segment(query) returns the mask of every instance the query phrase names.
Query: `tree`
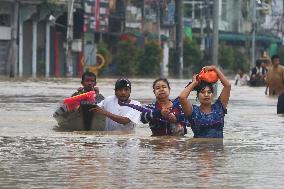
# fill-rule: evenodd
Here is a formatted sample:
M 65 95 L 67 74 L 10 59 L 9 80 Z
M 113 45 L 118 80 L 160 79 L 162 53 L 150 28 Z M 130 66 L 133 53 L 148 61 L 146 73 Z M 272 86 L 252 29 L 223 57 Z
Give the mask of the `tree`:
M 230 69 L 232 67 L 234 60 L 234 52 L 233 48 L 229 46 L 224 43 L 221 43 L 219 47 L 219 59 L 218 61 L 220 66 L 224 69 Z
M 245 53 L 241 52 L 239 49 L 235 49 L 234 52 L 234 61 L 231 67 L 231 68 L 233 71 L 237 71 L 237 69 L 242 69 L 246 71 L 246 72 L 249 71 L 250 67 L 249 61 L 248 57 L 246 57 Z
M 144 47 L 144 51 L 142 59 L 139 64 L 139 67 L 138 72 L 140 75 L 147 76 L 158 76 L 160 72 L 160 63 L 162 60 L 162 50 L 157 41 L 152 40 L 148 42 L 147 42 Z
M 137 71 L 138 59 L 139 53 L 139 49 L 130 41 L 120 41 L 117 45 L 117 51 L 113 57 L 112 65 L 110 65 L 114 67 L 114 74 L 121 76 L 121 75 L 126 76 L 131 76 L 136 75 Z
M 184 69 L 188 74 L 193 73 L 197 73 L 204 65 L 202 62 L 203 53 L 202 52 L 200 49 L 200 47 L 196 40 L 190 40 L 189 38 L 185 38 L 183 45 L 184 50 L 183 51 Z

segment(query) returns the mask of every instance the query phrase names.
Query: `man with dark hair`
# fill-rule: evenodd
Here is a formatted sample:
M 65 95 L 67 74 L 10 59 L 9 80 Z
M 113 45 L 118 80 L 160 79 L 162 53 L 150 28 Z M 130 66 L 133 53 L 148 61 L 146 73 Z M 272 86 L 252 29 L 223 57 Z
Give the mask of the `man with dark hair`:
M 104 115 L 106 118 L 106 125 L 105 130 L 108 131 L 124 131 L 128 132 L 133 130 L 136 125 L 136 124 L 140 123 L 140 112 L 131 108 L 127 106 L 121 106 L 119 105 L 119 101 L 121 102 L 133 104 L 138 105 L 142 105 L 138 101 L 130 99 L 131 89 L 131 83 L 128 79 L 124 78 L 123 78 L 116 80 L 115 87 L 115 95 L 107 97 L 102 101 L 99 103 L 97 107 L 92 109 L 92 111 Z
M 89 71 L 83 73 L 81 81 L 82 87 L 79 87 L 75 93 L 71 95 L 74 96 L 85 93 L 91 91 L 96 91 L 97 95 L 99 93 L 98 88 L 96 86 L 96 75 L 94 73 L 90 72 L 87 72 Z
M 265 77 L 267 73 L 267 71 L 265 63 L 259 59 L 257 60 L 256 61 L 256 66 L 252 68 L 250 77 L 250 81 L 249 82 L 251 86 L 261 86 L 265 85 Z
M 284 66 L 280 65 L 280 59 L 279 55 L 273 55 L 271 59 L 272 63 L 272 66 L 268 69 L 267 78 L 267 87 L 265 91 L 265 94 L 267 94 L 267 89 L 269 92 L 269 96 L 273 96 L 275 95 L 277 96 L 283 93 L 284 93 Z
M 92 72 L 87 71 L 83 73 L 81 81 L 82 87 L 79 87 L 76 92 L 72 94 L 72 97 L 75 96 L 92 91 L 95 91 L 96 93 L 96 103 L 97 103 L 101 102 L 104 98 L 104 96 L 103 95 L 99 93 L 99 91 L 98 87 L 96 87 L 97 82 L 96 79 L 96 75 Z M 90 110 L 90 104 L 87 103 L 89 102 L 81 102 L 80 107 L 80 111 L 82 111 L 84 127 L 84 129 L 89 130 L 90 130 L 92 126 L 93 114 Z

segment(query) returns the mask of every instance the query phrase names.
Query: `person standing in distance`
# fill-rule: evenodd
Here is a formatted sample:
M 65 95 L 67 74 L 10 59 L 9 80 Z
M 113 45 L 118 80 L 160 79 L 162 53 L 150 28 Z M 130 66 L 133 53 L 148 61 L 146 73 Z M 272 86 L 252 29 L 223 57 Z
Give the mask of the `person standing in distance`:
M 273 65 L 269 67 L 267 75 L 267 86 L 265 92 L 266 96 L 268 90 L 269 96 L 277 96 L 283 93 L 284 93 L 284 66 L 280 65 L 280 59 L 279 55 L 273 55 L 271 58 L 272 64 Z

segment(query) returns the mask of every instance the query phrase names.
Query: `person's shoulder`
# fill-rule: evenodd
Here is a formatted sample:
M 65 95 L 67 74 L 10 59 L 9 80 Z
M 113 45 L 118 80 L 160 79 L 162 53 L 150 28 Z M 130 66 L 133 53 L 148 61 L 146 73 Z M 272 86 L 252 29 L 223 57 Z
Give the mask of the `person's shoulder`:
M 76 92 L 75 92 L 70 96 L 76 96 L 83 93 L 83 87 L 79 87 Z
M 177 107 L 181 106 L 180 99 L 178 97 L 170 101 L 173 103 L 173 107 Z
M 137 100 L 135 100 L 131 99 L 130 103 L 132 104 L 141 105 L 141 103 Z
M 245 78 L 249 78 L 249 75 L 245 73 L 244 76 Z
M 117 98 L 114 96 L 108 96 L 106 97 L 105 97 L 103 101 L 104 101 L 104 104 L 112 103 L 117 102 Z
M 144 106 L 147 108 L 152 109 L 156 109 L 156 102 L 152 102 L 146 105 Z
M 192 112 L 191 116 L 195 117 L 195 116 L 200 114 L 202 112 L 199 106 L 197 105 L 192 105 Z
M 267 68 L 267 71 L 271 71 L 273 67 L 274 66 L 269 65 Z
M 213 109 L 218 109 L 222 110 L 225 114 L 227 113 L 227 109 L 225 108 L 224 107 L 219 97 L 214 103 L 212 106 Z
M 108 101 L 112 101 L 118 99 L 113 95 L 105 97 L 105 99 L 103 100 Z
M 284 70 L 284 66 L 283 65 L 279 65 L 279 67 L 283 70 Z

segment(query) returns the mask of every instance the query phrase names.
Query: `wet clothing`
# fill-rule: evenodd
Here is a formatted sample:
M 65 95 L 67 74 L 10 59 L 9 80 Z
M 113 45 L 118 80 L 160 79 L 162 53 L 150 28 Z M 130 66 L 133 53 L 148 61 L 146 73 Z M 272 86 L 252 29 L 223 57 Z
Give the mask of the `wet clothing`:
M 75 96 L 88 92 L 90 91 L 86 91 L 83 87 L 79 87 L 76 92 L 71 95 L 72 97 Z M 99 91 L 97 87 L 95 87 L 94 90 L 96 93 L 97 94 L 99 94 Z
M 255 66 L 256 67 L 252 68 L 250 78 L 249 84 L 252 86 L 261 86 L 265 85 L 265 81 L 264 79 L 267 73 L 267 69 L 265 67 L 261 67 Z
M 102 101 L 103 99 L 104 101 L 104 97 L 103 95 L 99 93 L 99 89 L 96 87 L 95 86 L 94 90 L 96 93 L 96 103 L 98 103 Z M 86 91 L 83 87 L 79 87 L 81 88 L 78 88 L 76 92 L 71 95 L 72 97 L 75 96 L 85 93 L 89 92 L 90 91 Z
M 202 112 L 200 107 L 195 105 L 192 105 L 192 112 L 191 116 L 188 117 L 188 120 L 190 123 L 191 128 L 194 134 L 194 138 L 223 138 L 224 117 L 226 113 L 226 108 L 225 110 L 220 100 L 219 98 L 213 105 L 212 103 L 212 110 L 210 113 L 206 113 Z
M 80 106 L 80 111 L 82 112 L 83 118 L 84 129 L 88 131 L 89 130 L 91 129 L 92 125 L 92 124 L 94 113 L 90 111 L 89 110 L 94 107 L 92 107 L 92 103 L 85 101 L 81 101 Z M 95 87 L 94 90 L 96 92 L 96 96 L 95 103 L 96 104 L 104 100 L 104 96 L 103 95 L 99 93 L 99 91 L 97 87 Z M 83 87 L 79 87 L 76 92 L 72 94 L 72 97 L 75 96 L 89 92 L 90 91 L 86 91 Z
M 106 118 L 106 126 L 105 130 L 108 131 L 131 131 L 135 128 L 136 124 L 140 124 L 140 112 L 127 106 L 120 106 L 118 103 L 118 98 L 115 96 L 110 96 L 108 97 L 107 97 L 97 105 L 103 109 L 116 115 L 129 118 L 132 121 L 127 124 L 122 124 L 118 123 L 107 117 Z M 141 105 L 140 102 L 131 99 L 130 104 Z
M 254 66 L 256 67 L 252 68 L 251 73 L 251 75 L 261 76 L 265 76 L 267 73 L 267 69 L 264 67 L 260 67 Z
M 178 98 L 176 98 L 173 102 L 172 100 L 173 105 L 169 112 L 173 113 L 176 117 L 177 121 L 177 123 L 171 123 L 164 118 L 162 117 L 161 112 L 162 107 L 160 106 L 158 102 L 156 102 L 146 105 L 146 109 L 147 108 L 152 111 L 150 111 L 141 113 L 141 119 L 142 123 L 149 123 L 149 126 L 152 132 L 152 136 L 173 135 L 183 135 L 187 133 L 186 124 L 186 119 Z
M 242 76 L 239 74 L 238 73 L 235 77 L 235 85 L 243 86 L 248 84 L 249 80 L 250 79 L 248 75 L 244 73 Z

